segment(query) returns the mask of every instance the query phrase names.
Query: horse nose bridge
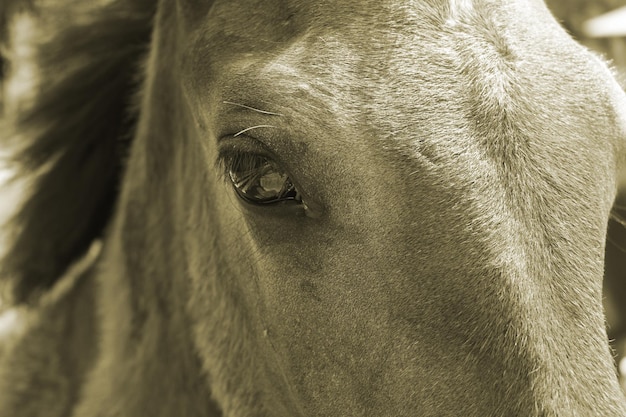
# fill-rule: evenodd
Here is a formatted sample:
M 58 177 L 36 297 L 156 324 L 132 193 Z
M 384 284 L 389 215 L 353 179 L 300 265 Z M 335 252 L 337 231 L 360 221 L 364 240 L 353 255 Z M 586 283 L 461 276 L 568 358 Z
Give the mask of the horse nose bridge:
M 501 207 L 500 219 L 492 234 L 491 255 L 500 286 L 497 290 L 500 303 L 505 306 L 500 312 L 502 318 L 492 317 L 501 324 L 508 321 L 503 340 L 512 354 L 510 358 L 529 373 L 526 388 L 536 406 L 546 412 L 565 409 L 584 410 L 598 398 L 621 397 L 614 384 L 606 383 L 613 372 L 611 357 L 607 349 L 601 298 L 603 229 L 581 224 L 570 210 L 565 210 L 557 197 L 548 198 L 540 192 L 527 191 L 517 194 L 510 182 L 504 193 L 509 203 Z M 570 361 L 573 356 L 586 359 Z M 579 253 L 578 257 L 572 257 L 571 253 Z
M 524 401 L 547 410 L 560 410 L 569 401 L 573 410 L 582 409 L 605 390 L 619 396 L 613 387 L 600 381 L 610 381 L 612 360 L 606 348 L 601 302 L 603 227 L 600 220 L 607 209 L 600 200 L 590 205 L 581 200 L 563 200 L 568 194 L 553 188 L 554 184 L 536 174 L 533 160 L 502 171 L 502 161 L 481 150 L 480 145 L 448 157 L 433 145 L 431 153 L 413 152 L 396 175 L 404 180 L 403 198 L 390 199 L 386 207 L 388 219 L 397 218 L 381 246 L 397 250 L 394 273 L 410 276 L 410 283 L 397 300 L 422 300 L 417 308 L 396 313 L 418 330 L 431 325 L 442 328 L 442 338 L 460 343 L 467 358 L 490 358 L 488 368 L 514 375 L 530 375 L 514 384 L 515 390 L 527 392 Z M 560 173 L 561 186 L 575 189 L 572 176 Z M 588 358 L 571 364 L 572 355 Z M 581 218 L 598 219 L 594 224 L 582 222 Z

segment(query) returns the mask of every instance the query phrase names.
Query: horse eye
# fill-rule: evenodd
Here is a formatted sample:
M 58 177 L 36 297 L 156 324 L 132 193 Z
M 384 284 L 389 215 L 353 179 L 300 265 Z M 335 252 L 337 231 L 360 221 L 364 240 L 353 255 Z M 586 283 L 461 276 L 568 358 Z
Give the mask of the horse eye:
M 232 160 L 228 169 L 229 178 L 238 195 L 246 202 L 258 204 L 270 204 L 285 201 L 293 201 L 299 203 L 303 202 L 301 197 L 288 175 L 282 167 L 274 161 L 263 156 L 252 154 L 243 154 Z

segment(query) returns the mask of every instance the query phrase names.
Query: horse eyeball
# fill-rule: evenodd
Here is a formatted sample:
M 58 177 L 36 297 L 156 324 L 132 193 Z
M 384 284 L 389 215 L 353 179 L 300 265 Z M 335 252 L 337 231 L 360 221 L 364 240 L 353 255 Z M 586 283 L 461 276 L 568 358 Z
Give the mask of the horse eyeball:
M 274 161 L 263 156 L 252 154 L 244 154 L 233 162 L 229 170 L 229 177 L 238 195 L 246 202 L 258 204 L 269 204 L 284 201 L 293 201 L 298 203 L 302 202 L 299 192 L 295 188 L 287 173 Z

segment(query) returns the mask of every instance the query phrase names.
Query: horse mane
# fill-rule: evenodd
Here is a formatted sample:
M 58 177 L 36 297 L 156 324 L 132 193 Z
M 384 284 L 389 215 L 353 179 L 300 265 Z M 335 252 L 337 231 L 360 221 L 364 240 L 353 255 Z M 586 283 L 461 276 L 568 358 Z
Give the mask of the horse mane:
M 2 145 L 12 150 L 8 161 L 17 171 L 16 178 L 29 184 L 28 194 L 8 225 L 10 233 L 6 249 L 0 262 L 0 281 L 10 297 L 9 303 L 28 303 L 54 284 L 72 262 L 86 251 L 93 240 L 101 236 L 110 219 L 117 196 L 125 158 L 138 114 L 137 95 L 141 83 L 140 68 L 149 47 L 157 0 L 120 0 L 91 2 L 43 0 L 35 3 L 29 11 L 36 23 L 36 33 L 28 40 L 33 56 L 24 57 L 12 52 L 25 46 L 9 42 L 7 57 L 9 72 L 7 83 L 12 83 L 11 68 L 21 68 L 21 60 L 28 59 L 38 72 L 37 82 L 24 104 L 18 99 L 15 115 L 5 114 L 3 122 Z M 23 0 L 8 0 L 15 3 Z

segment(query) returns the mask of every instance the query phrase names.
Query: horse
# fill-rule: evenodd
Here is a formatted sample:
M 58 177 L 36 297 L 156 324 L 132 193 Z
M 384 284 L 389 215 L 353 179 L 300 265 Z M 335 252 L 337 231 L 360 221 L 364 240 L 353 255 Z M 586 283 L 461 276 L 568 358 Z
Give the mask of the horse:
M 541 0 L 308 0 L 110 0 L 94 2 L 40 0 L 31 12 L 13 17 L 13 40 L 21 26 L 34 30 L 10 59 L 9 88 L 23 65 L 34 68 L 31 86 L 6 97 L 3 132 L 18 178 L 30 187 L 8 228 L 11 237 L 1 265 L 5 310 L 0 369 L 0 416 L 106 417 L 137 416 L 237 417 L 392 416 L 626 416 L 626 401 L 619 387 L 606 333 L 601 294 L 606 230 L 626 141 L 626 98 L 605 62 L 573 40 L 558 24 Z

